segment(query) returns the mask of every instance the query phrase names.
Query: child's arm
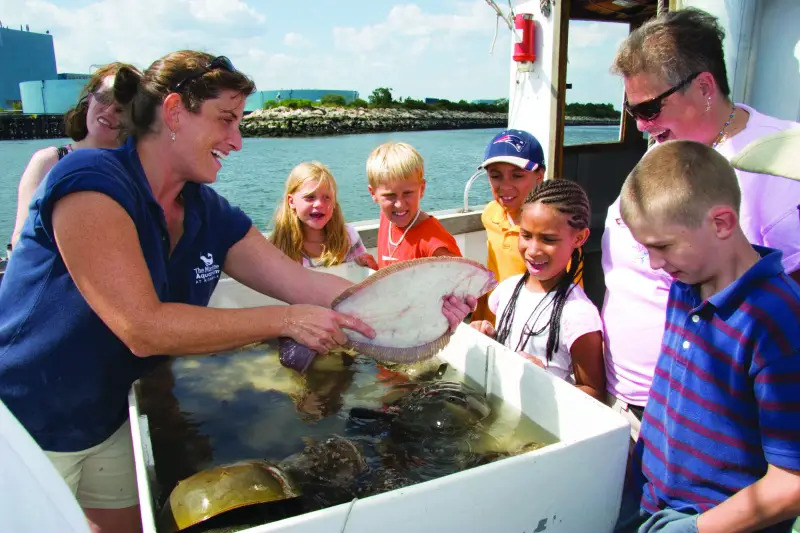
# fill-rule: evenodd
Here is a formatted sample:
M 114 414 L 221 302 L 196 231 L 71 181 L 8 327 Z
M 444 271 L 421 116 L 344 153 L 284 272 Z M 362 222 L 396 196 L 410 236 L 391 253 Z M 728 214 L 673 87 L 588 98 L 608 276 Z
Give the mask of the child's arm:
M 697 524 L 698 533 L 741 533 L 759 530 L 773 524 L 796 517 L 800 514 L 800 472 L 782 468 L 772 465 L 768 465 L 767 473 L 760 480 L 741 490 L 715 507 L 703 513 L 698 517 Z
M 469 324 L 472 328 L 477 330 L 489 337 L 494 338 L 496 333 L 495 327 L 492 323 L 487 320 L 477 320 L 479 321 L 474 321 Z
M 360 266 L 369 268 L 373 270 L 378 270 L 378 266 L 377 262 L 373 256 L 366 252 L 354 258 L 355 263 Z
M 605 371 L 603 359 L 603 339 L 601 331 L 594 331 L 581 336 L 574 341 L 570 348 L 570 354 L 572 358 L 574 375 L 577 387 L 601 402 L 605 399 Z
M 461 255 L 453 252 L 447 248 L 443 246 L 443 247 L 438 248 L 433 252 L 432 256 L 438 256 L 457 257 L 461 257 Z

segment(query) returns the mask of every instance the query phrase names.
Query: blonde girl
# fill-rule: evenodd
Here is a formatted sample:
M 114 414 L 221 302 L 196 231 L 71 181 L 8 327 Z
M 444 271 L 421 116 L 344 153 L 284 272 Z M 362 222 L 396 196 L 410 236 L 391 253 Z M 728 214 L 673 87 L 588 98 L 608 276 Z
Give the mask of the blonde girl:
M 337 201 L 337 185 L 329 169 L 319 161 L 302 162 L 292 170 L 286 182 L 285 193 L 275 215 L 273 231 L 269 239 L 289 257 L 309 267 L 330 266 L 353 261 L 361 266 L 377 269 L 377 262 L 366 250 L 357 231 L 351 226 L 345 223 L 341 208 Z

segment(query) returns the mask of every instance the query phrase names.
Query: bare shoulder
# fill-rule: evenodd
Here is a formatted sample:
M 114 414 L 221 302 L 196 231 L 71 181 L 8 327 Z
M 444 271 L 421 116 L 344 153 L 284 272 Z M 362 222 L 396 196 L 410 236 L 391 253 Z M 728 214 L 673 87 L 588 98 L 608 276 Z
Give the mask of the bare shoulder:
M 57 163 L 59 159 L 58 148 L 54 146 L 43 148 L 35 152 L 32 157 L 29 164 L 36 163 L 43 166 L 45 165 L 50 168 Z
M 32 184 L 35 188 L 46 174 L 58 163 L 58 149 L 54 146 L 49 146 L 36 151 L 31 158 L 22 176 L 22 181 L 19 185 L 28 184 Z

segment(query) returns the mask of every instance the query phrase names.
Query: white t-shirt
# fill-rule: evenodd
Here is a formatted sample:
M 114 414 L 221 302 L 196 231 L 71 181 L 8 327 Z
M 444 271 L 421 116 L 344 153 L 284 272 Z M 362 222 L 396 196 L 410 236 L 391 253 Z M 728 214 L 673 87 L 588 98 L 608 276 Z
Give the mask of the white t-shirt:
M 584 334 L 604 330 L 599 312 L 580 286 L 574 285 L 566 299 L 561 316 L 559 341 L 553 352 L 551 361 L 547 362 L 546 353 L 547 342 L 549 335 L 549 326 L 538 336 L 531 336 L 524 345 L 518 347 L 523 331 L 537 331 L 546 325 L 549 320 L 553 309 L 552 298 L 554 293 L 545 293 L 533 292 L 523 286 L 518 296 L 514 317 L 509 335 L 506 340 L 506 347 L 516 351 L 523 351 L 537 357 L 550 373 L 569 382 L 574 384 L 572 361 L 570 350 L 573 343 Z M 506 279 L 496 287 L 489 297 L 489 308 L 496 316 L 495 328 L 499 325 L 500 319 L 512 296 L 515 288 L 523 274 L 519 274 Z

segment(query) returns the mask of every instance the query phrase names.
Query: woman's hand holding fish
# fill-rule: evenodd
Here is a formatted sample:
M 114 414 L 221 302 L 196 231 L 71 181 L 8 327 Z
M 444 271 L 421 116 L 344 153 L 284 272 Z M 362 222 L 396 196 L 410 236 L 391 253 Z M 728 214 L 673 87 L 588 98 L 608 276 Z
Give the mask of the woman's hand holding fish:
M 312 305 L 297 304 L 288 306 L 284 316 L 282 336 L 289 337 L 315 351 L 319 353 L 326 353 L 340 345 L 346 344 L 348 340 L 341 328 L 347 328 L 358 332 L 370 338 L 374 338 L 375 332 L 362 321 L 352 316 L 343 314 L 326 308 Z
M 486 320 L 482 320 L 478 321 L 472 321 L 469 326 L 492 338 L 494 338 L 496 334 L 496 330 L 494 326 L 490 321 Z
M 471 296 L 466 296 L 463 300 L 451 294 L 443 297 L 442 313 L 447 318 L 449 325 L 451 331 L 455 331 L 459 323 L 463 321 L 467 315 L 474 311 L 477 306 L 477 299 Z

